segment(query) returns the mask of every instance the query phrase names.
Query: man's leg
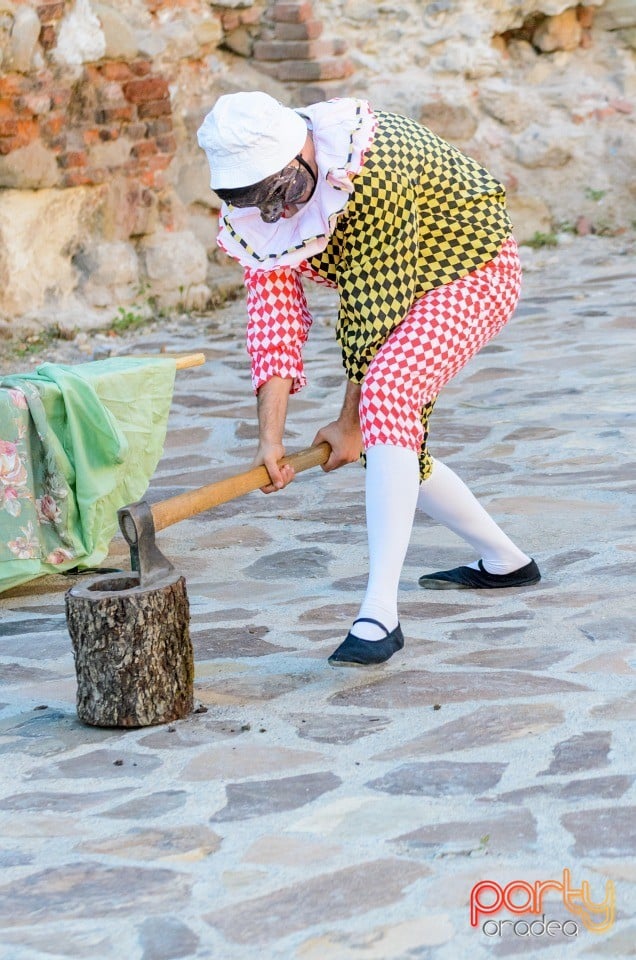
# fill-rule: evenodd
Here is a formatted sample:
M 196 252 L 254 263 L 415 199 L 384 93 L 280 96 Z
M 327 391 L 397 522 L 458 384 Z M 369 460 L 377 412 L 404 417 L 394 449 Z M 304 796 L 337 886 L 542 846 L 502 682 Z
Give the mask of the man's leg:
M 386 444 L 378 444 L 367 449 L 366 492 L 366 510 L 369 556 L 369 574 L 365 596 L 349 634 L 328 660 L 333 664 L 367 664 L 384 662 L 403 646 L 403 635 L 398 621 L 397 602 L 399 579 L 410 538 L 417 501 L 419 484 L 418 451 Z
M 480 558 L 466 567 L 423 576 L 419 581 L 421 586 L 428 588 L 518 586 L 536 582 L 539 578 L 535 563 L 515 545 L 480 504 L 462 480 L 449 467 L 434 459 L 432 475 L 421 484 L 418 499 L 418 508 L 434 520 L 443 524 L 471 545 Z
M 519 295 L 520 273 L 516 244 L 510 239 L 492 263 L 459 280 L 433 290 L 414 303 L 406 318 L 393 332 L 372 360 L 362 386 L 360 405 L 360 423 L 371 476 L 367 497 L 370 561 L 369 585 L 360 613 L 382 624 L 375 634 L 362 635 L 357 632 L 378 625 L 355 623 L 350 634 L 330 658 L 331 662 L 378 662 L 365 657 L 365 652 L 377 644 L 386 645 L 386 660 L 400 646 L 391 649 L 386 636 L 397 617 L 397 586 L 411 530 L 417 494 L 417 455 L 422 445 L 423 431 L 420 415 L 423 408 L 484 344 L 502 329 L 514 309 Z M 396 519 L 388 502 L 389 490 L 403 502 L 395 509 L 401 520 Z M 386 486 L 402 467 L 404 487 Z M 366 613 L 374 608 L 392 619 L 390 624 Z M 383 579 L 387 585 L 383 591 L 377 586 Z M 393 527 L 397 533 L 393 544 Z
M 419 470 L 417 453 L 412 450 L 386 445 L 371 447 L 367 452 L 366 491 L 366 512 L 369 553 L 369 576 L 365 595 L 357 617 L 377 620 L 391 632 L 398 626 L 397 595 L 400 575 L 410 540 L 419 487 Z M 381 639 L 386 635 L 378 626 L 367 622 L 354 623 L 351 633 L 361 638 L 371 640 Z

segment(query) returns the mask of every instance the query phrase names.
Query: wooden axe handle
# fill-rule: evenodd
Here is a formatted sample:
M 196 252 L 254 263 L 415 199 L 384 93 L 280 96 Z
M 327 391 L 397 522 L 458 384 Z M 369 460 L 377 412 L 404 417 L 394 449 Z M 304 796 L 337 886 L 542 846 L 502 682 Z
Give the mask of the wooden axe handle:
M 269 474 L 264 466 L 259 466 L 248 471 L 178 495 L 152 505 L 151 510 L 156 532 L 211 508 L 239 497 L 266 485 L 270 482 Z M 326 441 L 317 445 L 303 450 L 282 459 L 279 465 L 290 464 L 297 473 L 326 462 L 331 452 L 331 447 Z
M 177 370 L 187 369 L 204 364 L 205 362 L 205 355 L 202 353 L 194 353 L 196 354 L 191 354 L 175 356 Z

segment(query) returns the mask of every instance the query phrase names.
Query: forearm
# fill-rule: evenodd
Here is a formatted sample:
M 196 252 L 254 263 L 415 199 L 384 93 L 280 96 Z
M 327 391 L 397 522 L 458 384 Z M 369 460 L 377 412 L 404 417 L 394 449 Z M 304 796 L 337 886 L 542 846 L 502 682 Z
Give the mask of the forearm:
M 260 444 L 282 444 L 287 412 L 288 400 L 293 380 L 274 376 L 259 388 L 257 396 L 257 409 L 259 428 L 259 440 Z
M 359 428 L 359 407 L 361 391 L 361 385 L 351 381 L 347 381 L 342 407 L 339 419 L 345 426 Z
M 253 465 L 265 465 L 270 477 L 271 483 L 261 488 L 266 493 L 281 489 L 293 479 L 294 471 L 289 465 L 279 468 L 278 463 L 285 454 L 283 439 L 289 396 L 293 380 L 274 376 L 259 388 L 257 396 L 257 408 L 259 428 L 259 444 Z

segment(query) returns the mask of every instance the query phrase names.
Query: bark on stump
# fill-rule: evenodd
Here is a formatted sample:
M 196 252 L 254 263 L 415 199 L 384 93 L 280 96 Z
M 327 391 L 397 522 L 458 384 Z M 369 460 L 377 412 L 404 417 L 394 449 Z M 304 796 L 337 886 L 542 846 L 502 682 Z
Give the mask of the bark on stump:
M 150 587 L 140 587 L 138 575 L 117 573 L 71 588 L 65 596 L 67 623 L 73 646 L 77 679 L 77 714 L 82 723 L 103 727 L 137 727 L 165 723 L 187 716 L 193 709 L 194 656 L 189 631 L 189 607 L 184 577 Z

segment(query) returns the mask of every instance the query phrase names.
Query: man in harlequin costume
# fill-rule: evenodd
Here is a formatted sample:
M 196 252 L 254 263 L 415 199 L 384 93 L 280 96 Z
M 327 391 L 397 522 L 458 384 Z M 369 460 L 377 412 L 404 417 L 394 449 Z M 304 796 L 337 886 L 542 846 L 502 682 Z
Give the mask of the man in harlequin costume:
M 292 110 L 261 91 L 221 96 L 197 132 L 210 164 L 212 188 L 222 200 L 218 245 L 244 267 L 248 315 L 247 342 L 257 403 L 260 441 L 254 464 L 265 464 L 271 480 L 264 493 L 281 489 L 293 479 L 293 469 L 277 465 L 284 454 L 283 436 L 289 397 L 306 383 L 301 352 L 312 322 L 303 291 L 304 278 L 334 286 L 340 295 L 336 336 L 342 352 L 346 380 L 342 410 L 338 419 L 319 430 L 313 442 L 328 441 L 333 450 L 323 469 L 330 471 L 365 455 L 369 577 L 361 607 L 348 635 L 329 658 L 331 664 L 376 664 L 388 660 L 404 643 L 397 607 L 398 583 L 417 508 L 452 530 L 471 545 L 478 559 L 468 565 L 420 577 L 424 589 L 524 587 L 541 579 L 537 564 L 507 537 L 454 472 L 427 452 L 428 421 L 440 389 L 505 325 L 515 309 L 520 289 L 520 264 L 506 209 L 504 187 L 476 162 L 411 119 L 376 110 L 363 100 L 342 98 Z

